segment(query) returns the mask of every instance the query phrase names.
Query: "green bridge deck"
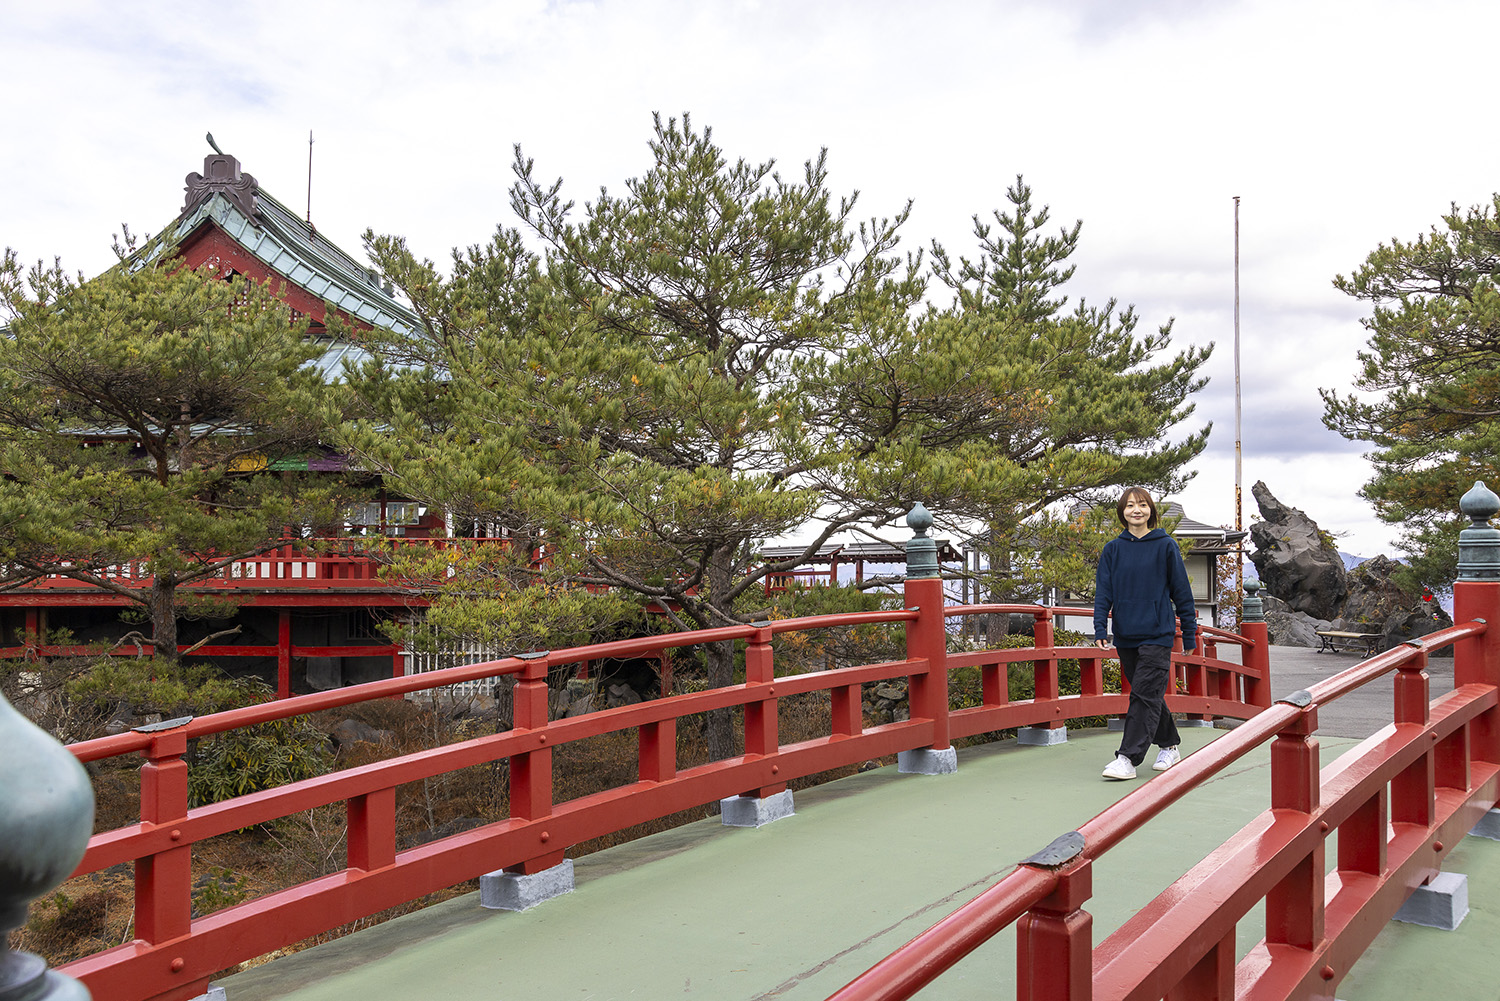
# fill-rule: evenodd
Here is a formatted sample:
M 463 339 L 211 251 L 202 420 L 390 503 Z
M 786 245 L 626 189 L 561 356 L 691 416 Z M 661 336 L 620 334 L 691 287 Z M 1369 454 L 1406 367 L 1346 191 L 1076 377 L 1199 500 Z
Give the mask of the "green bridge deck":
M 676 997 L 818 1001 L 1011 870 L 1016 863 L 1156 774 L 1143 767 L 1138 782 L 1110 783 L 1098 777 L 1119 735 L 1093 729 L 1071 732 L 1067 744 L 1021 748 L 1013 741 L 960 751 L 957 775 L 899 775 L 893 767 L 875 770 L 796 794 L 796 815 L 758 829 L 726 829 L 714 818 L 576 860 L 576 891 L 520 913 L 486 911 L 469 895 L 218 981 L 230 1001 L 408 1001 L 412 999 L 656 999 Z M 1500 999 L 1490 953 L 1500 928 L 1500 843 L 1470 837 L 1454 850 L 1445 869 L 1470 874 L 1470 914 L 1456 933 L 1391 924 L 1337 992 L 1346 1001 L 1422 998 Z M 1264 747 L 1220 774 L 1096 863 L 1091 903 L 1096 943 L 1268 804 L 1269 756 Z M 1007 931 L 928 988 L 922 997 L 989 1000 L 1014 996 L 1014 933 Z M 1277 650 L 1278 694 L 1300 687 L 1298 669 L 1325 675 L 1357 660 Z M 1368 725 L 1335 716 L 1330 708 L 1319 736 L 1324 765 L 1356 744 Z M 1259 906 L 1240 923 L 1241 955 L 1263 936 Z M 1184 728 L 1184 751 L 1193 752 L 1227 731 Z M 1443 691 L 1442 661 L 1433 661 L 1433 691 Z M 1373 720 L 1384 703 L 1378 691 L 1368 696 Z

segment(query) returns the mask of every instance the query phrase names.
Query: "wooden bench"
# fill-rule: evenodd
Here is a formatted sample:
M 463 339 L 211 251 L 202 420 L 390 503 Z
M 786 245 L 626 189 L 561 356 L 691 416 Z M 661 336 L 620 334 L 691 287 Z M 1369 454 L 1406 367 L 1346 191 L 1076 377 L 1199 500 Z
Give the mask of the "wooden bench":
M 1379 650 L 1381 633 L 1373 633 L 1336 630 L 1316 631 L 1322 641 L 1322 645 L 1317 652 L 1346 652 L 1357 649 L 1362 644 L 1366 657 L 1374 656 Z

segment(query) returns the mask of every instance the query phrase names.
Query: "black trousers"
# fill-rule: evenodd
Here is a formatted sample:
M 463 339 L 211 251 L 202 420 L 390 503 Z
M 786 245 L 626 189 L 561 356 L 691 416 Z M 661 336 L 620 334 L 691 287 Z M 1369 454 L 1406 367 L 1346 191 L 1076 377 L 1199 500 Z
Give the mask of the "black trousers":
M 1152 742 L 1163 748 L 1175 746 L 1180 743 L 1178 731 L 1164 700 L 1171 675 L 1171 649 L 1158 645 L 1144 645 L 1137 648 L 1117 648 L 1123 676 L 1131 686 L 1129 702 L 1121 744 L 1117 753 L 1125 756 L 1136 766 L 1141 765 Z

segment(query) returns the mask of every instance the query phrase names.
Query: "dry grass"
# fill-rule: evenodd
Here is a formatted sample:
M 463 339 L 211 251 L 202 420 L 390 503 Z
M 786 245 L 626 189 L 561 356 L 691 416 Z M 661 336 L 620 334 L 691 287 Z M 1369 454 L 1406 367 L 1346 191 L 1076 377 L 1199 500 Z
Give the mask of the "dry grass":
M 345 864 L 346 819 L 343 804 L 334 804 L 198 843 L 193 850 L 194 914 L 200 915 L 341 870 Z M 133 935 L 134 873 L 125 865 L 67 881 L 50 896 L 34 902 L 27 925 L 13 934 L 14 947 L 37 953 L 54 966 L 121 944 Z M 507 762 L 468 768 L 396 789 L 397 850 L 507 817 L 509 808 Z M 328 731 L 350 717 L 389 734 L 381 743 L 357 743 L 340 750 L 335 768 L 349 768 L 494 732 L 497 722 L 460 714 L 461 707 L 434 708 L 418 703 L 387 698 L 315 716 L 314 724 Z M 629 729 L 563 745 L 553 754 L 554 796 L 559 803 L 637 781 L 637 734 Z M 134 824 L 139 818 L 138 762 L 126 759 L 92 768 L 97 804 L 96 831 Z M 832 721 L 827 693 L 812 693 L 780 700 L 778 708 L 780 741 L 792 743 L 828 735 Z M 241 964 L 223 975 L 316 945 L 476 889 L 478 880 L 469 880 Z M 619 830 L 571 847 L 566 854 L 575 858 L 711 816 L 717 812 L 716 802 Z M 709 762 L 705 718 L 689 716 L 678 721 L 677 762 L 681 770 Z M 793 789 L 806 788 L 859 770 L 855 765 L 792 781 Z M 737 745 L 743 746 L 741 715 L 733 721 Z

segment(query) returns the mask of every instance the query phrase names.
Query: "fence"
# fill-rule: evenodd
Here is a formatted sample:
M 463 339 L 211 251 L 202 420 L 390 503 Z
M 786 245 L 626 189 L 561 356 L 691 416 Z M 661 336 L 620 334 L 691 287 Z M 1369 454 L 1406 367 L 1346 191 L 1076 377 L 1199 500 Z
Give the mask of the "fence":
M 1014 872 L 845 986 L 829 1001 L 898 1001 L 908 999 L 1006 926 L 1017 925 L 1017 997 L 1028 1001 L 1081 1001 L 1092 999 L 1227 1001 L 1232 998 L 1327 998 L 1415 888 L 1432 880 L 1451 848 L 1495 805 L 1500 787 L 1500 631 L 1488 625 L 1500 621 L 1500 531 L 1487 527 L 1500 499 L 1477 482 L 1461 505 L 1474 524 L 1460 535 L 1460 579 L 1455 585 L 1455 625 L 1377 656 L 1278 703 L 1023 862 Z M 1270 741 L 1271 807 L 1095 947 L 1086 904 L 1092 894 L 1091 863 L 1226 766 Z M 1392 723 L 1320 771 L 1316 733 L 1318 708 L 1396 670 Z M 1425 668 L 1431 652 L 1454 646 L 1455 689 L 1430 702 Z M 1236 963 L 1236 925 L 1260 900 L 1265 902 L 1265 935 Z M 1243 628 L 1256 640 L 1266 634 L 1256 600 L 1249 599 Z M 1329 839 L 1334 841 L 1335 865 L 1325 865 Z
M 76 875 L 131 863 L 136 877 L 135 939 L 61 969 L 111 1001 L 193 998 L 205 990 L 209 975 L 234 964 L 496 868 L 529 875 L 558 865 L 570 845 L 718 799 L 776 796 L 794 779 L 892 754 L 951 753 L 951 736 L 1019 725 L 1055 726 L 1068 718 L 1125 711 L 1128 696 L 1100 691 L 1098 648 L 1052 646 L 1051 609 L 1025 606 L 1038 624 L 1035 647 L 948 657 L 945 616 L 993 612 L 1001 606 L 946 607 L 940 579 L 908 579 L 905 609 L 779 621 L 622 641 L 451 668 L 216 714 L 73 745 L 70 749 L 81 762 L 141 754 L 141 823 L 93 836 Z M 187 793 L 187 741 L 234 729 L 363 701 L 507 676 L 516 678 L 513 729 L 189 810 Z M 345 803 L 348 827 L 346 865 L 340 872 L 195 918 L 191 903 L 193 845 L 208 838 L 329 804 Z M 549 722 L 546 679 L 552 668 L 615 657 L 659 656 L 663 650 L 723 641 L 743 642 L 744 683 Z M 507 762 L 511 813 L 506 819 L 399 852 L 393 835 L 396 787 L 477 764 Z M 902 660 L 795 675 L 776 675 L 773 639 L 779 635 L 835 626 L 904 624 L 908 656 Z M 1263 647 L 1250 643 L 1244 665 L 1200 655 L 1178 658 L 1190 693 L 1171 696 L 1176 710 L 1247 717 L 1261 711 L 1267 681 Z M 553 801 L 552 757 L 556 747 L 622 730 L 637 733 L 637 782 L 563 802 Z M 744 753 L 694 768 L 678 767 L 675 733 L 682 718 L 718 709 L 735 710 L 743 719 Z M 825 693 L 832 711 L 828 734 L 788 746 L 778 742 L 778 701 L 805 693 Z M 907 679 L 911 717 L 891 724 L 865 726 L 861 686 L 899 678 Z M 948 670 L 972 663 L 986 675 L 983 704 L 951 714 L 948 708 Z M 1012 703 L 998 679 L 1014 661 L 1030 661 L 1036 680 L 1036 698 Z M 1058 664 L 1068 658 L 1086 663 L 1084 693 L 1059 695 Z

